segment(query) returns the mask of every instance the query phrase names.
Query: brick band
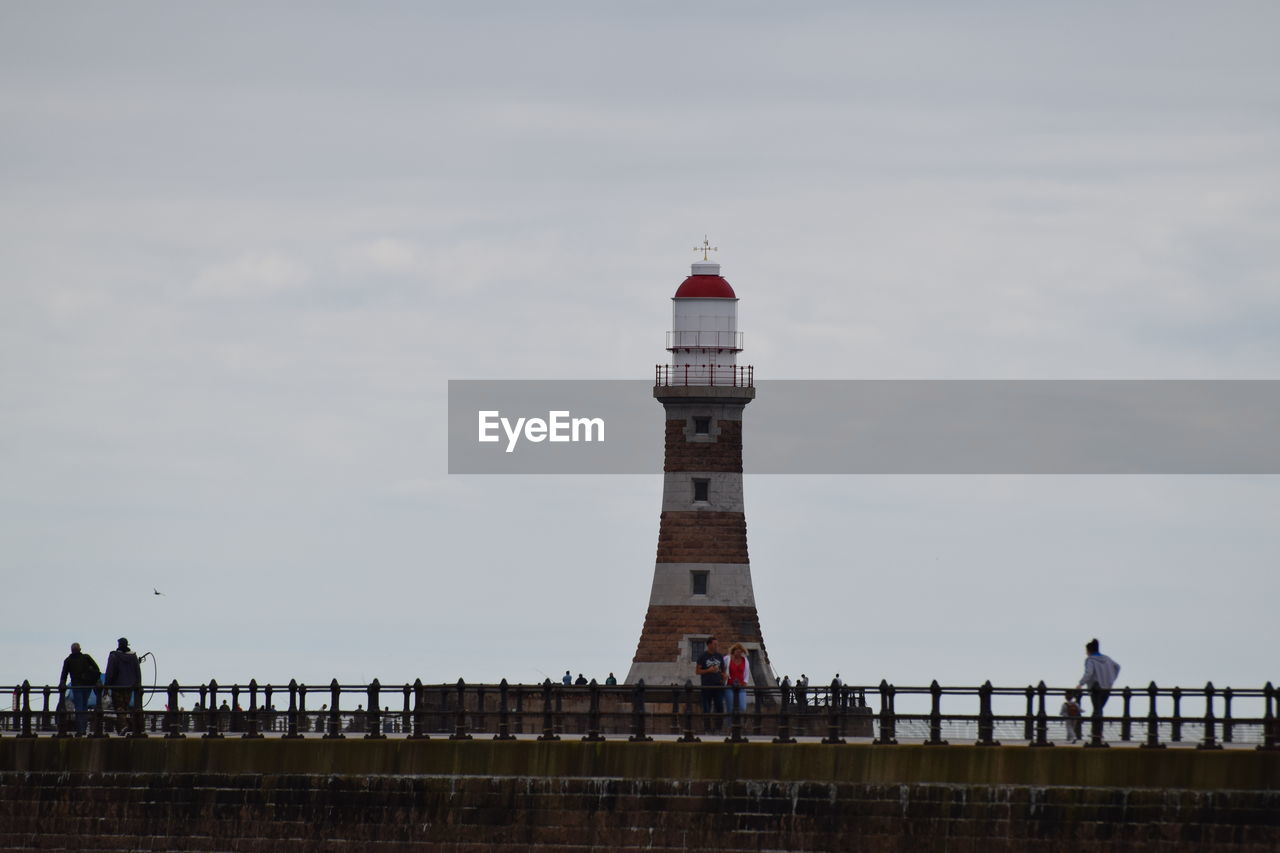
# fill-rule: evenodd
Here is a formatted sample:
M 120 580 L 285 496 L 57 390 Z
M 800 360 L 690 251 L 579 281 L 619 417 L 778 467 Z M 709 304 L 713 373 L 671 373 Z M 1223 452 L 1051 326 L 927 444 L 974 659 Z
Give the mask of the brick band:
M 745 512 L 694 511 L 682 512 L 671 511 L 661 513 L 657 558 L 657 563 L 748 563 Z
M 686 471 L 707 472 L 742 472 L 742 422 L 733 420 L 718 420 L 716 424 L 718 435 L 703 441 L 691 441 L 687 434 L 688 421 L 684 419 L 667 419 L 665 433 L 665 461 L 664 470 L 668 472 Z
M 682 651 L 680 645 L 684 637 L 689 633 L 710 634 L 720 639 L 722 648 L 727 649 L 732 642 L 762 643 L 758 614 L 754 607 L 679 606 L 650 606 L 648 610 L 634 662 L 668 662 L 677 659 Z

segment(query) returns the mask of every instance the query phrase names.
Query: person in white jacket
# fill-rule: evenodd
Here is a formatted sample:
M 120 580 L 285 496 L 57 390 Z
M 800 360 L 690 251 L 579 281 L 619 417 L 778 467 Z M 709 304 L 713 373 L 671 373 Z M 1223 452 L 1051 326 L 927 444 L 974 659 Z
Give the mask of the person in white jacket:
M 734 643 L 730 649 L 730 654 L 725 660 L 724 668 L 726 680 L 727 696 L 727 709 L 730 713 L 745 714 L 747 703 L 747 688 L 751 683 L 749 658 L 745 649 L 741 643 Z
M 1120 671 L 1120 665 L 1110 657 L 1101 653 L 1099 641 L 1095 638 L 1085 645 L 1087 654 L 1084 671 L 1078 687 L 1088 689 L 1091 699 L 1093 716 L 1100 716 Z

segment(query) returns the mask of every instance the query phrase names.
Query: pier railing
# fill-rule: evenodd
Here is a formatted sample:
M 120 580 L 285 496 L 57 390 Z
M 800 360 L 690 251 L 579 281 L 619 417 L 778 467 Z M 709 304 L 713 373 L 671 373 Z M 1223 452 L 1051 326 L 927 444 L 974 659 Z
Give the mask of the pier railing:
M 717 698 L 728 700 L 729 692 L 692 685 L 612 685 L 514 684 L 422 683 L 341 685 L 335 680 L 326 685 L 284 684 L 205 684 L 82 689 L 90 707 L 77 716 L 73 691 L 24 683 L 0 692 L 0 737 L 71 737 L 82 727 L 87 737 L 145 737 L 422 738 L 564 739 L 645 741 L 658 737 L 688 742 L 769 740 L 781 744 L 804 738 L 834 745 L 861 740 L 880 745 L 912 742 L 941 747 L 955 743 L 1041 747 L 1077 743 L 1088 749 L 1127 744 L 1146 748 L 1247 746 L 1270 750 L 1280 748 L 1276 690 L 1269 681 L 1263 688 L 1203 688 L 1122 687 L 1111 690 L 1100 714 L 1093 712 L 1087 693 L 1080 717 L 1061 713 L 1065 690 L 1040 684 L 1022 688 L 996 687 L 989 682 L 976 687 L 860 685 L 748 688 L 746 710 L 717 710 Z

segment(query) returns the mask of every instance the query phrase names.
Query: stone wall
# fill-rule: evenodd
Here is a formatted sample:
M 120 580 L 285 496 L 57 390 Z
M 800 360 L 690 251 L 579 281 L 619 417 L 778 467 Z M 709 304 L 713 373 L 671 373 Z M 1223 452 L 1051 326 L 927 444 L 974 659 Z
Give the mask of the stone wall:
M 1211 792 L 1050 787 L 754 781 L 703 781 L 499 776 L 138 773 L 0 773 L 0 850 L 52 849 L 246 851 L 379 850 L 687 851 L 828 850 L 893 851 L 1072 851 L 1274 851 L 1280 843 L 1280 794 L 1254 791 Z
M 533 851 L 743 850 L 988 851 L 1273 851 L 1280 848 L 1280 753 L 1249 750 L 1107 750 L 746 743 L 673 743 L 404 740 L 101 739 L 0 738 L 0 850 L 54 849 L 244 851 L 364 850 Z

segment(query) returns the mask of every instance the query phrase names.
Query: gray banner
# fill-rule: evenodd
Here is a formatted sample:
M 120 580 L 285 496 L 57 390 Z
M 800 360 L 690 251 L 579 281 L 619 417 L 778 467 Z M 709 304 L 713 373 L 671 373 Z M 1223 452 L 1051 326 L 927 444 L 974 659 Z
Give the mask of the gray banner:
M 757 383 L 755 399 L 744 410 L 744 472 L 759 474 L 1280 474 L 1280 381 L 1019 381 L 985 380 L 963 381 L 776 380 Z M 449 385 L 449 472 L 455 474 L 652 474 L 661 473 L 665 415 L 650 382 L 639 380 L 450 380 Z

